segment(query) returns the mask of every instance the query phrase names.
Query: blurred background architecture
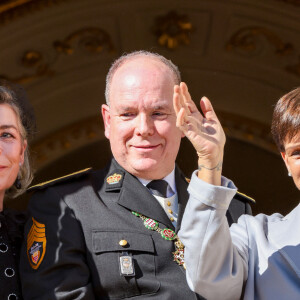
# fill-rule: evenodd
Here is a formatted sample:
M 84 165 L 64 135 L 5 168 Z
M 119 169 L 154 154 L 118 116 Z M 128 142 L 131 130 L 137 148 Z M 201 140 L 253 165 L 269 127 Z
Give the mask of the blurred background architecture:
M 101 168 L 106 164 L 110 156 L 109 144 L 104 136 L 100 107 L 104 101 L 105 76 L 113 60 L 126 52 L 143 49 L 160 53 L 178 65 L 195 101 L 199 102 L 200 97 L 204 95 L 211 99 L 226 131 L 227 139 L 224 167 L 224 174 L 234 180 L 240 191 L 256 199 L 255 212 L 288 212 L 299 200 L 299 194 L 290 179 L 270 135 L 270 124 L 273 106 L 279 97 L 300 84 L 300 0 L 230 0 L 226 1 L 216 0 L 84 0 L 1 0 L 0 5 L 0 77 L 22 84 L 26 90 L 37 117 L 38 130 L 31 147 L 35 163 L 36 175 L 35 182 L 43 181 L 88 167 Z M 184 140 L 177 162 L 189 177 L 196 164 L 196 157 L 188 141 Z M 21 209 L 26 204 L 19 199 L 7 204 Z

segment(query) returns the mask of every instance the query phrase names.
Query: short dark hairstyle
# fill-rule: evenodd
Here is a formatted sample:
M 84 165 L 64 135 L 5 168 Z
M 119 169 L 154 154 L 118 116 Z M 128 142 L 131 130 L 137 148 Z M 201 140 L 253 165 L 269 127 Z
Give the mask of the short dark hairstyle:
M 300 88 L 296 88 L 283 96 L 279 99 L 275 107 L 273 115 L 271 130 L 274 140 L 280 152 L 285 152 L 285 143 L 291 141 L 296 135 L 300 133 Z
M 157 53 L 142 50 L 138 51 L 135 51 L 128 54 L 123 55 L 113 62 L 106 77 L 106 87 L 105 92 L 106 104 L 109 105 L 110 101 L 110 88 L 112 80 L 113 77 L 117 70 L 125 63 L 136 58 L 143 57 L 147 57 L 161 62 L 172 72 L 175 84 L 180 84 L 181 80 L 181 76 L 178 68 L 172 61 Z
M 28 126 L 27 128 L 28 123 L 25 122 L 26 118 L 24 117 L 24 113 L 13 90 L 8 87 L 9 86 L 0 85 L 0 104 L 6 104 L 10 106 L 15 113 L 17 117 L 22 143 L 28 140 Z M 18 176 L 21 184 L 21 188 L 18 188 L 14 185 L 5 192 L 5 196 L 12 198 L 16 197 L 24 192 L 31 182 L 33 178 L 33 173 L 31 167 L 28 146 L 28 144 L 24 154 L 24 163 L 20 168 Z

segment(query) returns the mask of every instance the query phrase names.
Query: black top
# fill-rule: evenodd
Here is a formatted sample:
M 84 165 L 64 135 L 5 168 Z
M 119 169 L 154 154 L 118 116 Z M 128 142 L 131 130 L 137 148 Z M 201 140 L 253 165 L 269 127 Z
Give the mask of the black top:
M 14 212 L 10 210 L 5 210 L 2 212 L 0 212 L 0 299 L 6 300 L 7 299 L 12 300 L 19 299 L 23 299 L 21 295 L 21 290 L 18 270 L 20 249 L 23 233 L 23 229 L 26 218 L 25 214 L 21 213 Z

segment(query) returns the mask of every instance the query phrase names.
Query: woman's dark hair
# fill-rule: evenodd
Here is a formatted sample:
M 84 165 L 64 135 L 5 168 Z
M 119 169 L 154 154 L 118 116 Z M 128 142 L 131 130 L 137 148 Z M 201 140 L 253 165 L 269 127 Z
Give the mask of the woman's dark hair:
M 22 143 L 28 140 L 29 133 L 31 135 L 30 129 L 36 126 L 30 125 L 29 118 L 25 116 L 24 105 L 20 104 L 22 99 L 17 98 L 20 97 L 22 93 L 26 93 L 21 89 L 15 91 L 8 85 L 1 82 L 0 85 L 0 104 L 6 104 L 10 106 L 16 114 L 18 122 Z M 28 145 L 27 146 L 24 155 L 24 162 L 20 168 L 18 175 L 19 185 L 15 184 L 6 191 L 5 196 L 13 198 L 23 193 L 27 188 L 31 182 L 33 178 L 33 173 L 31 167 L 29 154 Z
M 283 96 L 278 101 L 275 107 L 273 115 L 271 130 L 274 140 L 280 152 L 285 152 L 285 143 L 291 141 L 296 135 L 300 133 L 300 88 L 296 88 Z

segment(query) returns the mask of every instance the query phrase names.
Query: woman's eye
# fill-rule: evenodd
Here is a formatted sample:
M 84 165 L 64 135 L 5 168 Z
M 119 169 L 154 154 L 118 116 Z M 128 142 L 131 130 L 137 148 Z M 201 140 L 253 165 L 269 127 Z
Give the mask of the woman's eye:
M 291 156 L 299 156 L 300 154 L 300 150 L 296 150 L 292 152 Z
M 5 132 L 4 131 L 1 135 L 1 138 L 13 138 L 14 137 L 11 133 Z

